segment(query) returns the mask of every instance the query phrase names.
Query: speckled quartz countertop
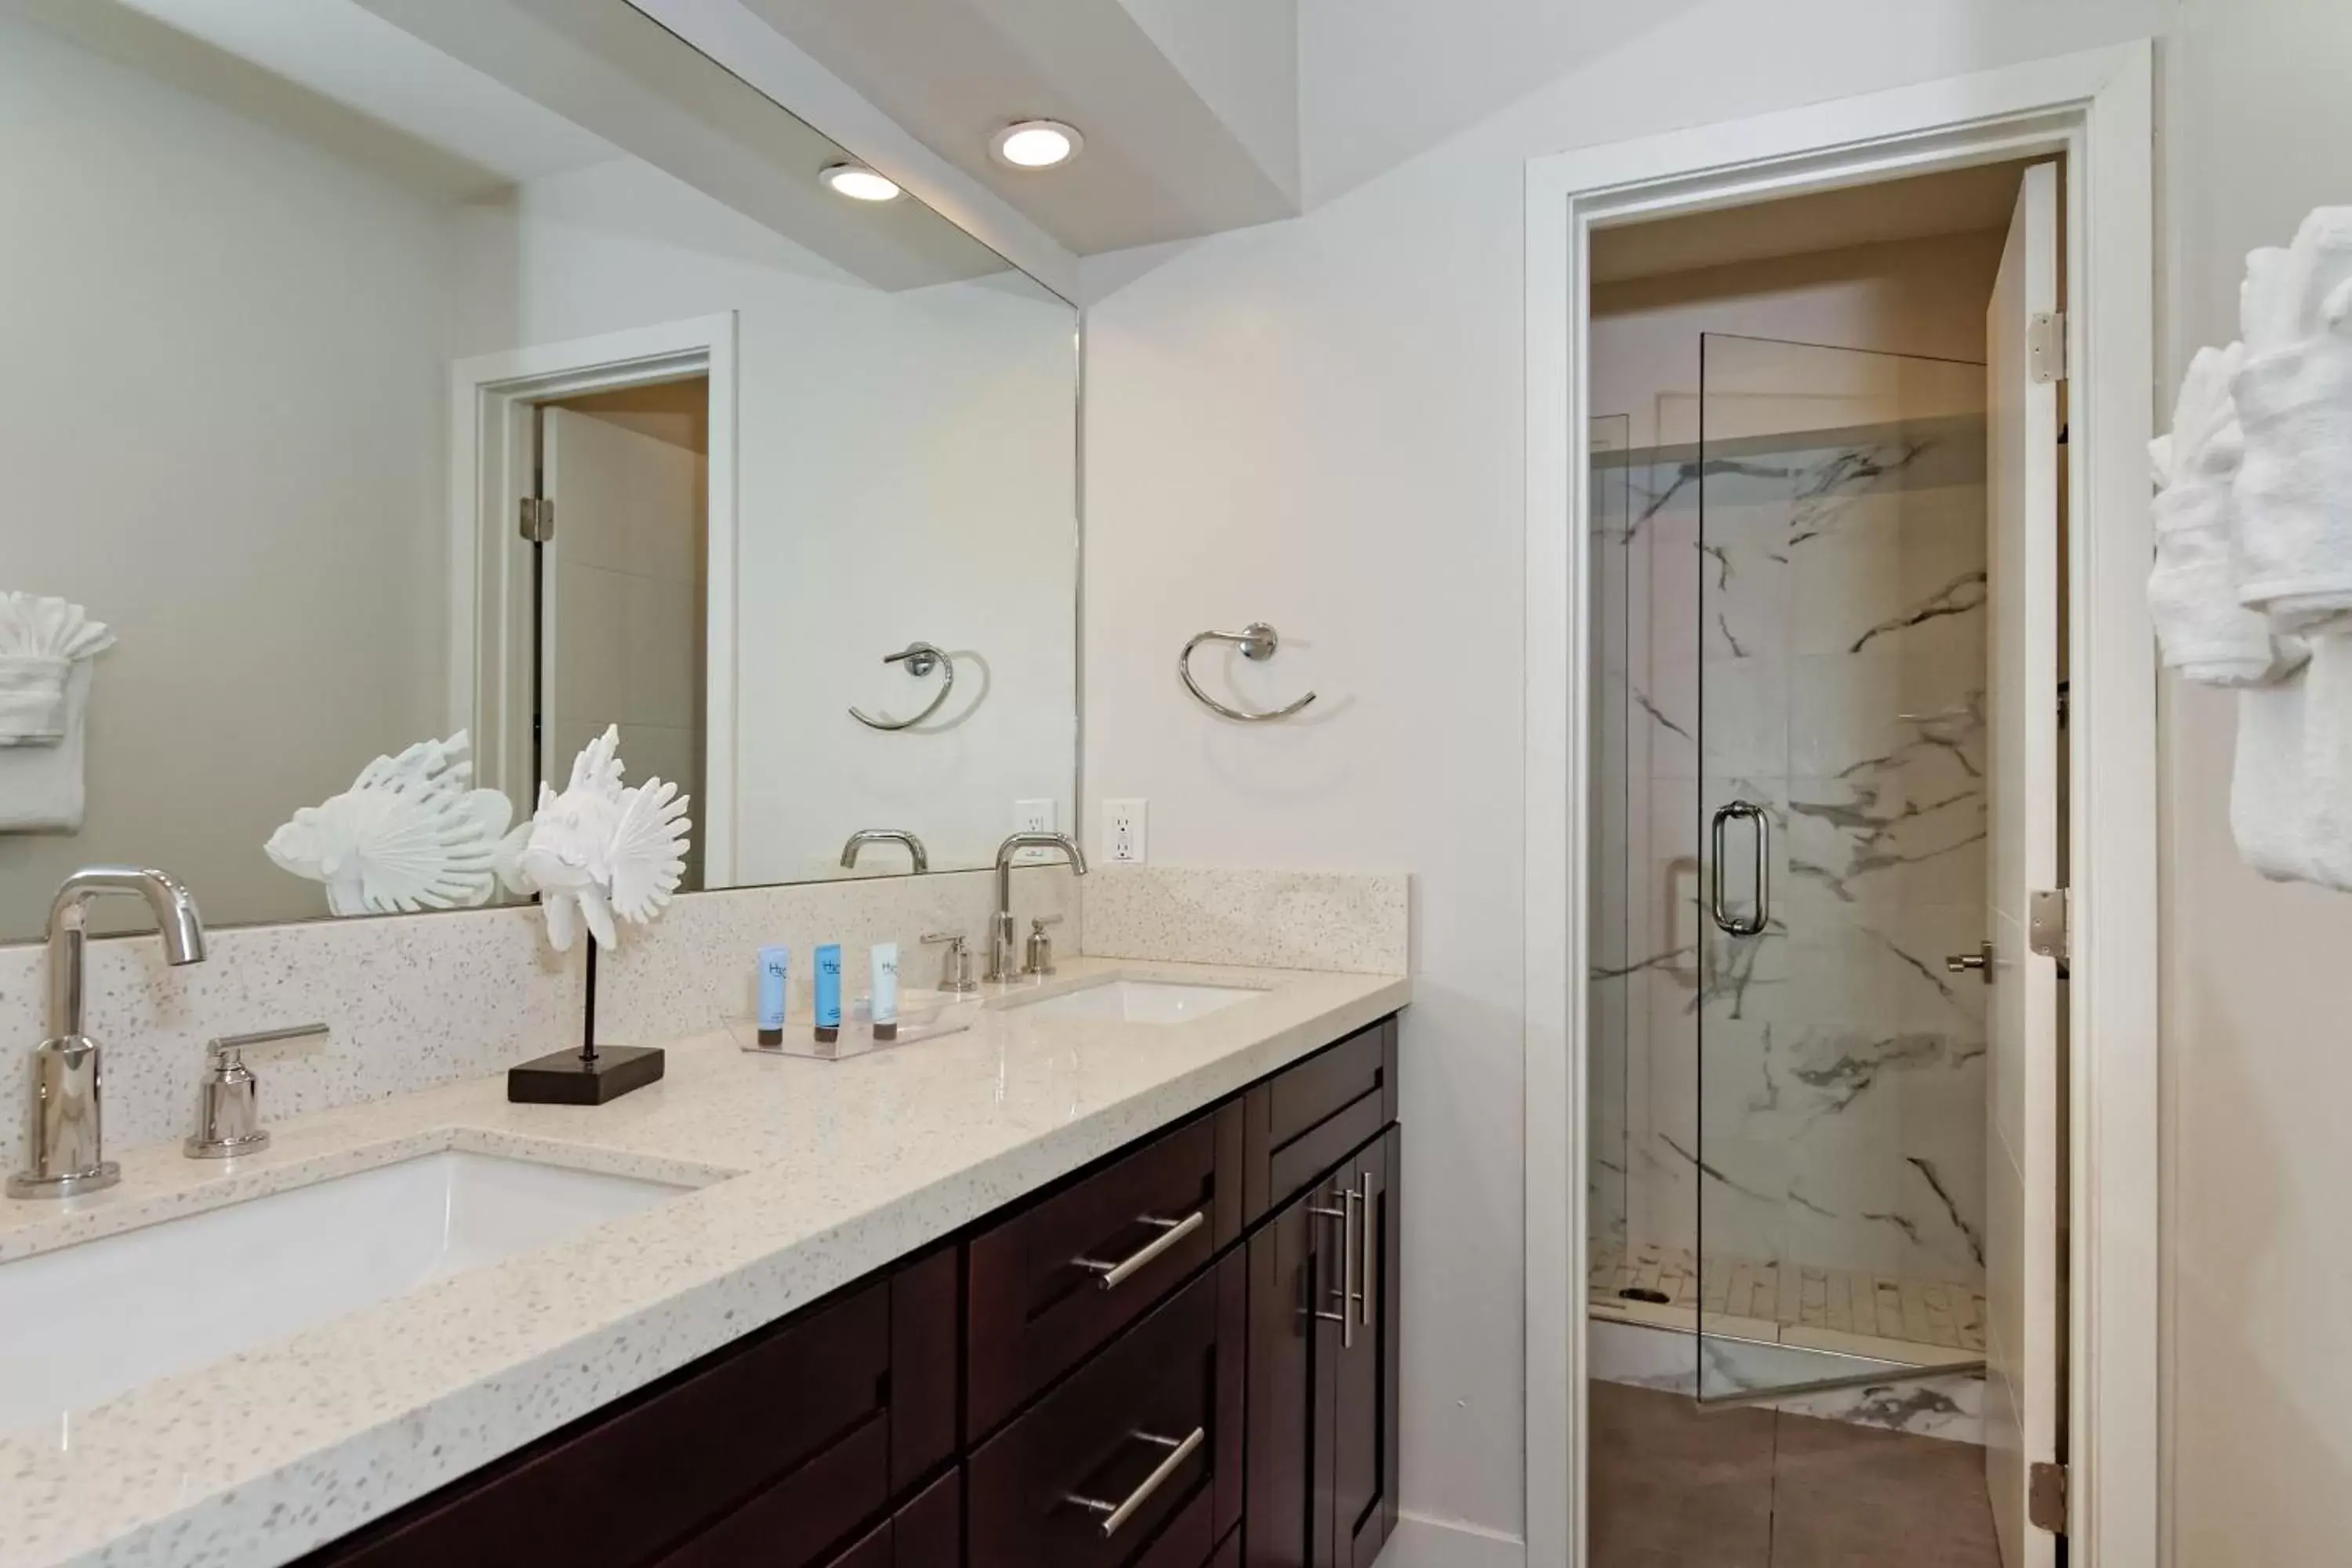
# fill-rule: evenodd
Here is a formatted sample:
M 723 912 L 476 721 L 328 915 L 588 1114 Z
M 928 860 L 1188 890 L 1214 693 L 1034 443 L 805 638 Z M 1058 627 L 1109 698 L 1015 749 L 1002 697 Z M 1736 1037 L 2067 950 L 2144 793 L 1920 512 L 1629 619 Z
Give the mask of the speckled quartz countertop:
M 183 1158 L 174 1143 L 123 1152 L 121 1186 L 66 1204 L 0 1203 L 0 1261 L 448 1148 L 682 1183 L 697 1189 L 549 1247 L 454 1277 L 216 1363 L 163 1380 L 71 1417 L 68 1434 L 45 1429 L 0 1437 L 0 1568 L 85 1564 L 222 1568 L 284 1563 L 423 1495 L 1407 1004 L 1410 983 L 1397 978 L 1078 958 L 1045 986 L 997 994 L 971 1031 L 835 1063 L 743 1054 L 723 1032 L 673 1044 L 665 1081 L 601 1109 L 509 1105 L 499 1077 L 278 1122 L 271 1148 L 226 1168 Z M 1246 986 L 1265 994 L 1177 1025 L 1130 1024 L 1035 1014 L 1001 1003 L 1079 987 L 1116 974 Z

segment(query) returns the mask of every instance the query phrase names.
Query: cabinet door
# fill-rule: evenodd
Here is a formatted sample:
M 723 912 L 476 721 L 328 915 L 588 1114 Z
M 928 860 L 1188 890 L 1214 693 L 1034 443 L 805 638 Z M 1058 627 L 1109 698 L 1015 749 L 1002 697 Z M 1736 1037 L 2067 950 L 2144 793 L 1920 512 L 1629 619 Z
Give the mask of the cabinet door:
M 1339 1352 L 1337 1299 L 1342 1203 L 1339 1180 L 1349 1168 L 1342 1165 L 1277 1211 L 1249 1242 L 1248 1488 L 1242 1554 L 1244 1568 L 1335 1568 L 1333 1434 L 1338 1390 L 1334 1361 Z
M 1400 1131 L 1392 1127 L 1381 1139 L 1364 1148 L 1345 1170 L 1352 1266 L 1351 1291 L 1343 1310 L 1349 1314 L 1336 1363 L 1334 1529 L 1338 1568 L 1370 1568 L 1395 1523 L 1398 1423 L 1395 1404 L 1398 1338 L 1396 1329 L 1398 1213 L 1396 1184 Z

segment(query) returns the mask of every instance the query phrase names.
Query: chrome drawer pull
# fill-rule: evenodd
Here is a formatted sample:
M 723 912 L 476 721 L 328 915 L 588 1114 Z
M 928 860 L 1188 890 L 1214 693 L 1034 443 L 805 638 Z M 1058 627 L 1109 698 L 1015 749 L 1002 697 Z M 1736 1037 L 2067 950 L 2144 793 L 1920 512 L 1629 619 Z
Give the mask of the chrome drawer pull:
M 1196 1427 L 1185 1437 L 1178 1439 L 1139 1431 L 1132 1434 L 1134 1440 L 1170 1450 L 1165 1458 L 1124 1500 L 1117 1503 L 1073 1493 L 1066 1496 L 1066 1501 L 1076 1507 L 1105 1515 L 1099 1528 L 1102 1538 L 1110 1539 L 1165 1483 L 1205 1441 L 1205 1428 Z
M 1111 1262 L 1087 1258 L 1073 1258 L 1072 1267 L 1099 1275 L 1100 1288 L 1106 1290 L 1115 1289 L 1206 1223 L 1205 1212 L 1197 1210 L 1180 1220 L 1140 1215 L 1139 1223 L 1160 1229 L 1161 1234 L 1125 1259 Z

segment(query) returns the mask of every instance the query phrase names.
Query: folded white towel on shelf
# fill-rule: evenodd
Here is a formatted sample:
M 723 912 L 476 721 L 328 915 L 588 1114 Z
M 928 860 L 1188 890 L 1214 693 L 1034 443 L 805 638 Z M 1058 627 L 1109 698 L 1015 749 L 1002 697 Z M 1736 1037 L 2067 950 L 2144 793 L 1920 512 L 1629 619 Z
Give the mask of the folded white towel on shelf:
M 2352 610 L 2352 207 L 2314 211 L 2286 251 L 2264 250 L 2251 254 L 2242 303 L 2245 355 L 2231 382 L 2244 448 L 2231 488 L 2236 506 L 2240 599 L 2270 616 L 2275 631 L 2311 628 Z
M 93 667 L 84 659 L 70 664 L 64 692 L 65 728 L 61 738 L 54 744 L 0 747 L 0 832 L 78 832 L 84 822 L 86 805 L 84 774 L 87 712 Z
M 2332 630 L 2313 635 L 2311 663 L 2300 681 L 2302 700 L 2301 840 L 2295 858 L 2301 879 L 2343 891 L 2352 891 L 2352 631 Z
M 2156 556 L 2148 585 L 2150 609 L 2166 665 L 2194 682 L 2226 687 L 2258 685 L 2279 679 L 2301 662 L 2273 634 L 2267 617 L 2240 603 L 2236 556 L 2234 481 L 2243 449 L 2231 385 L 2242 356 L 2238 344 L 2199 351 L 2184 380 L 2169 435 L 2151 443 L 2150 455 L 2160 492 L 2155 503 Z
M 2230 810 L 2232 835 L 2243 858 L 2263 877 L 2279 881 L 2315 880 L 2308 829 L 2312 815 L 2305 740 L 2308 665 L 2275 684 L 2240 690 Z
M 79 828 L 84 814 L 84 723 L 91 680 L 91 659 L 114 644 L 113 635 L 104 624 L 91 620 L 82 607 L 63 599 L 0 592 L 0 831 L 72 831 Z

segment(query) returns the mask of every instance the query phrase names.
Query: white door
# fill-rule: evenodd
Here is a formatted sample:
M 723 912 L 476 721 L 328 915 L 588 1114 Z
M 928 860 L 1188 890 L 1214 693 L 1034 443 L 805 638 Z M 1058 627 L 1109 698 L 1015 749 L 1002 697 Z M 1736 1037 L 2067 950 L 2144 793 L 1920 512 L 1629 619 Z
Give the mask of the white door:
M 2044 163 L 2026 172 L 1988 314 L 1990 661 L 1989 704 L 1990 940 L 1993 945 L 1989 1016 L 1987 1326 L 1988 1384 L 1986 1420 L 1988 1479 L 2005 1568 L 2052 1568 L 2056 1542 L 2028 1521 L 2029 1471 L 2035 1463 L 2054 1461 L 2059 1390 L 2059 1017 L 2055 963 L 2028 949 L 2030 893 L 2058 887 L 2060 451 L 2058 384 L 2036 380 L 2028 343 L 2034 317 L 2059 310 L 2059 206 L 2056 166 Z
M 541 560 L 540 681 L 542 777 L 561 790 L 578 751 L 610 723 L 621 726 L 621 752 L 633 784 L 658 775 L 695 797 L 698 818 L 703 807 L 703 705 L 700 676 L 704 536 L 702 454 L 594 414 L 550 405 L 541 411 L 541 495 L 554 503 L 555 528 Z M 699 856 L 689 857 L 688 888 L 698 886 Z

